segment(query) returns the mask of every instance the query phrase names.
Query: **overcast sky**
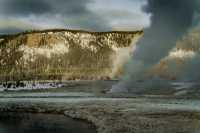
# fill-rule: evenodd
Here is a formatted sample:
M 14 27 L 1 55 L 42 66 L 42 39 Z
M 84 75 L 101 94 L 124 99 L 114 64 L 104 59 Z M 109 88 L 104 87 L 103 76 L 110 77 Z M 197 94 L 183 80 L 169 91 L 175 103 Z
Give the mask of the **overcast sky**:
M 144 13 L 143 10 L 143 5 L 147 4 L 146 0 L 0 0 L 0 33 L 10 33 L 17 32 L 29 29 L 35 29 L 58 28 L 83 29 L 95 31 L 118 30 L 131 30 L 142 29 L 150 25 L 150 14 Z

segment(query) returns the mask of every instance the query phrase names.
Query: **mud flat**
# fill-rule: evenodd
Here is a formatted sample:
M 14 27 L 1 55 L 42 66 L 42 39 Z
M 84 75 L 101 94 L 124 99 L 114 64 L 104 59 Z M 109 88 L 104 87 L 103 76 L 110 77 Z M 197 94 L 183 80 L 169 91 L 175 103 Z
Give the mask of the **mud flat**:
M 93 126 L 89 123 L 87 123 L 83 121 L 73 119 L 60 114 L 52 114 L 28 113 L 24 113 L 18 112 L 20 113 L 10 112 L 1 112 L 0 117 L 0 132 L 3 133 L 75 133 L 79 132 L 84 133 L 96 133 L 94 126 Z
M 106 98 L 84 97 L 78 98 L 0 98 L 0 112 L 36 113 L 40 113 L 63 114 L 72 118 L 76 118 L 85 120 L 91 122 L 96 126 L 98 133 L 200 133 L 200 101 L 198 100 L 171 99 L 151 98 Z

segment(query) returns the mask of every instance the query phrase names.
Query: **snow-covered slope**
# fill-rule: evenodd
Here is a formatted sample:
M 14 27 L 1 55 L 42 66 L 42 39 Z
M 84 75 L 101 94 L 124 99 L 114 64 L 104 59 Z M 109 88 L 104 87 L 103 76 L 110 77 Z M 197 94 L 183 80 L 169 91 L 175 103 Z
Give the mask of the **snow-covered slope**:
M 5 36 L 0 42 L 0 81 L 11 80 L 29 80 L 36 79 L 34 80 L 48 79 L 52 80 L 57 79 L 61 80 L 62 79 L 72 80 L 77 79 L 102 79 L 117 77 L 122 71 L 122 67 L 131 53 L 136 41 L 143 35 L 143 31 L 123 32 L 118 31 L 108 32 L 90 32 L 86 31 L 64 30 L 47 30 L 43 31 L 36 31 Z

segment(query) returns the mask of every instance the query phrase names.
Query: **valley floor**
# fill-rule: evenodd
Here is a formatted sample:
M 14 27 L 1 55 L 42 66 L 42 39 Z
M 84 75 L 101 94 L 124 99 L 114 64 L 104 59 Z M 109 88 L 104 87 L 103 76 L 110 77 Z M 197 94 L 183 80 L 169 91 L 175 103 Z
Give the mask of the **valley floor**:
M 47 91 L 46 93 L 30 93 L 27 95 L 29 93 L 2 94 L 0 96 L 0 111 L 7 112 L 11 111 L 18 112 L 46 113 L 62 114 L 74 118 L 83 119 L 93 123 L 96 126 L 98 133 L 200 133 L 200 100 L 191 100 L 163 98 L 149 98 L 145 97 L 125 98 L 114 98 L 98 96 L 94 95 L 90 93 L 74 93 L 76 92 L 68 93 L 55 93 L 48 95 Z

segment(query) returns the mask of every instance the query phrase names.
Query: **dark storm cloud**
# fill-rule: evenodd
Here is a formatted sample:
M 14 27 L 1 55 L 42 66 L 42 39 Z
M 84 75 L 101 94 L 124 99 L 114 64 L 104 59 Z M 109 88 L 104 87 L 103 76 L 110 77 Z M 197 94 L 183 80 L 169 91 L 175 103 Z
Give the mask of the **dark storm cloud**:
M 31 26 L 25 29 L 30 29 L 32 27 L 41 29 L 52 28 L 67 28 L 88 30 L 99 31 L 106 31 L 114 29 L 125 30 L 139 29 L 149 26 L 149 16 L 141 11 L 141 6 L 144 5 L 146 0 L 123 0 L 125 1 L 117 0 L 108 0 L 110 1 L 102 0 L 0 0 L 0 27 L 9 28 L 5 23 L 2 27 L 1 21 L 9 20 L 16 21 L 20 21 L 21 24 L 15 26 L 17 27 L 23 24 Z
M 29 15 L 34 15 L 41 19 L 42 18 L 46 19 L 50 16 L 49 20 L 51 23 L 52 19 L 53 19 L 67 26 L 72 27 L 85 29 L 96 30 L 103 30 L 107 29 L 108 30 L 112 28 L 106 23 L 104 19 L 100 17 L 96 14 L 92 12 L 87 8 L 87 4 L 91 3 L 93 1 L 89 0 L 1 0 L 0 3 L 0 16 L 7 17 L 20 17 L 27 18 L 31 16 Z M 62 25 L 61 28 L 65 28 Z M 56 17 L 56 16 L 60 16 L 61 17 Z M 48 25 L 48 22 L 45 24 Z
M 1 6 L 0 10 L 2 14 L 7 15 L 21 15 L 36 14 L 45 13 L 50 11 L 51 9 L 51 5 L 49 3 L 44 0 L 2 0 L 1 2 Z
M 1 28 L 0 31 L 0 35 L 3 34 L 9 34 L 21 32 L 24 31 L 22 29 L 14 27 L 11 27 L 7 28 Z
M 70 14 L 80 15 L 82 14 L 89 13 L 89 12 L 87 8 L 87 4 L 91 2 L 90 0 L 56 0 L 58 1 L 54 0 L 50 0 L 51 5 L 54 5 L 54 7 L 53 11 L 55 12 L 59 11 L 63 13 Z
M 81 14 L 88 13 L 87 9 L 86 8 L 86 4 L 91 1 L 89 0 L 3 0 L 0 2 L 1 6 L 1 13 L 10 15 L 14 15 L 18 14 L 23 15 L 33 14 L 48 13 L 56 13 L 72 15 L 76 15 Z

